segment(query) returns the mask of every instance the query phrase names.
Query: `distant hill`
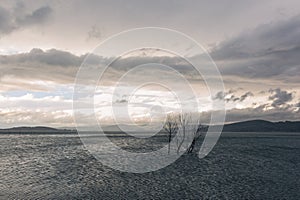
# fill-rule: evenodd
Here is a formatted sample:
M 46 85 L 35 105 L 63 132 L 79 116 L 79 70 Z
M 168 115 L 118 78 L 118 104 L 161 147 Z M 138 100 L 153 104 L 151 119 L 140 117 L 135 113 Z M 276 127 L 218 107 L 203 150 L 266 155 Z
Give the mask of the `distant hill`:
M 53 134 L 61 134 L 74 133 L 77 131 L 65 129 L 59 129 L 48 127 L 41 126 L 37 126 L 35 127 L 16 127 L 4 129 L 0 129 L 0 133 L 12 133 L 19 134 L 23 133 L 30 134 L 44 133 Z
M 250 120 L 252 121 L 248 121 L 233 123 L 224 125 L 223 130 L 223 132 L 300 132 L 300 121 L 295 121 L 273 122 L 262 120 Z
M 300 121 L 291 121 L 277 122 L 273 122 L 262 120 L 253 120 L 249 121 L 246 121 L 228 124 L 223 125 L 223 132 L 300 132 Z M 0 129 L 0 133 L 19 134 L 74 134 L 78 132 L 74 130 L 68 129 L 59 129 L 48 127 L 40 126 L 35 127 L 17 127 L 5 129 Z M 120 129 L 115 125 L 107 126 L 103 128 L 104 131 L 109 132 L 120 132 Z

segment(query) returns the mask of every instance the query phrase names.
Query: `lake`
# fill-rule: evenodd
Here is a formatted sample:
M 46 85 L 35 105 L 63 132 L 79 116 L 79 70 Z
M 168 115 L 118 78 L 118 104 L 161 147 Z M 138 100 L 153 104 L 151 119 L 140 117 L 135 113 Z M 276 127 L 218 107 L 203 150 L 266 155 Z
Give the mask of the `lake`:
M 0 199 L 300 199 L 300 133 L 223 133 L 212 152 L 206 157 L 200 160 L 195 153 L 184 155 L 175 162 L 167 167 L 157 171 L 141 174 L 135 174 L 116 171 L 103 165 L 97 160 L 85 149 L 77 135 L 14 135 L 4 134 L 0 135 Z M 123 137 L 111 137 L 114 142 L 125 145 L 132 150 L 142 148 L 156 149 L 167 139 L 161 136 L 150 140 L 127 139 Z

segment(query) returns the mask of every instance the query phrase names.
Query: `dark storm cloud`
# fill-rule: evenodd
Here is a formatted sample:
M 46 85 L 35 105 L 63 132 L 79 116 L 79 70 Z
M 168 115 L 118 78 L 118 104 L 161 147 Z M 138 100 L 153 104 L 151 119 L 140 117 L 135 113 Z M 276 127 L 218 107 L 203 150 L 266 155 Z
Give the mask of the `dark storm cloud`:
M 293 95 L 290 91 L 290 93 L 286 91 L 282 90 L 279 88 L 275 89 L 271 89 L 269 92 L 271 93 L 271 96 L 269 96 L 269 100 L 271 100 L 273 101 L 271 105 L 271 106 L 276 107 L 278 107 L 284 105 L 288 102 L 289 102 L 293 99 Z
M 212 50 L 211 55 L 218 63 L 223 74 L 236 75 L 241 77 L 258 78 L 267 78 L 278 77 L 284 80 L 295 81 L 298 80 L 292 78 L 300 75 L 300 66 L 299 62 L 300 48 L 300 17 L 296 16 L 288 20 L 267 24 L 260 25 L 256 29 L 243 32 L 239 35 L 223 42 L 218 46 Z
M 14 9 L 10 10 L 0 6 L 0 35 L 8 34 L 9 33 L 21 28 L 25 28 L 25 27 L 33 25 L 42 24 L 48 20 L 52 12 L 52 11 L 51 7 L 47 6 L 43 6 L 34 10 L 29 11 L 25 13 L 26 7 L 23 3 L 20 2 L 15 5 Z

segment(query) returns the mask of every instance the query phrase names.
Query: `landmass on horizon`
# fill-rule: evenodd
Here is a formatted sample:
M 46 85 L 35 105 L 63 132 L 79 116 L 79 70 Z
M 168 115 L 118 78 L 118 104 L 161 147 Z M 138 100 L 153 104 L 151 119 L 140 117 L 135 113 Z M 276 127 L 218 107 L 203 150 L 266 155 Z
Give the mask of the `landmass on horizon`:
M 226 124 L 224 124 L 222 132 L 300 132 L 300 121 L 286 121 L 272 122 L 264 120 L 251 120 Z M 0 129 L 0 134 L 76 134 L 77 132 L 75 128 L 55 128 L 43 126 L 37 126 L 31 127 L 24 126 L 20 127 L 16 127 L 3 129 Z M 117 125 L 113 125 L 111 126 L 106 126 L 102 128 L 106 132 L 121 132 Z

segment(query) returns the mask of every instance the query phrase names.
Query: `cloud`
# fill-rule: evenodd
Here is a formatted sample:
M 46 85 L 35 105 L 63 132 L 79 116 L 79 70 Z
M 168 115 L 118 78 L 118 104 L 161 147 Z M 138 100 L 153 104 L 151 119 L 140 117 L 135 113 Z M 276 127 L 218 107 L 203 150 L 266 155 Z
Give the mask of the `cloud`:
M 225 75 L 232 75 L 236 76 L 256 79 L 259 78 L 265 78 L 270 79 L 274 78 L 290 82 L 299 82 L 298 76 L 300 75 L 299 54 L 300 56 L 300 18 L 298 15 L 287 20 L 283 20 L 278 22 L 263 24 L 252 30 L 245 31 L 233 38 L 223 41 L 210 52 L 212 56 L 220 67 L 221 72 Z
M 2 91 L 5 87 L 9 88 L 13 88 L 15 84 L 15 86 L 20 86 L 26 88 L 37 88 L 39 84 L 37 83 L 44 83 L 43 87 L 47 87 L 54 84 L 73 84 L 76 76 L 77 71 L 85 58 L 87 54 L 79 56 L 73 54 L 69 52 L 55 49 L 52 49 L 44 51 L 36 48 L 27 53 L 22 53 L 10 55 L 0 55 L 0 83 L 2 87 Z M 89 64 L 94 65 L 100 64 L 105 59 L 94 55 L 90 55 Z
M 155 63 L 169 66 L 180 73 L 186 79 L 191 82 L 203 82 L 200 74 L 186 61 L 178 57 L 174 57 L 171 55 L 161 55 L 162 52 L 150 50 L 142 50 L 131 56 L 126 55 L 118 58 L 106 58 L 92 54 L 76 55 L 69 52 L 55 49 L 45 50 L 46 51 L 36 48 L 27 53 L 21 53 L 10 55 L 0 55 L 0 81 L 2 88 L 6 86 L 11 88 L 13 85 L 25 87 L 37 88 L 38 85 L 30 86 L 32 82 L 36 82 L 40 81 L 45 82 L 51 82 L 59 84 L 73 84 L 79 68 L 87 56 L 90 58 L 86 61 L 90 65 L 99 67 L 104 66 L 107 61 L 115 60 L 113 62 L 103 75 L 101 81 L 105 84 L 114 84 L 127 72 L 137 66 L 151 63 Z M 168 80 L 179 83 L 173 72 L 165 68 L 158 68 L 154 70 L 150 68 L 145 71 L 139 71 L 131 72 L 130 75 L 132 78 L 130 83 L 145 81 L 145 77 L 151 78 L 151 81 L 162 80 Z
M 175 29 L 191 36 L 205 47 L 212 43 L 216 44 L 211 53 L 221 70 L 227 89 L 239 85 L 244 88 L 240 91 L 229 91 L 217 94 L 215 98 L 227 101 L 228 111 L 228 120 L 236 120 L 254 118 L 281 119 L 295 119 L 298 102 L 299 96 L 290 97 L 291 92 L 285 90 L 298 90 L 300 70 L 299 64 L 300 46 L 299 28 L 300 22 L 299 16 L 288 18 L 300 11 L 299 1 L 277 1 L 268 2 L 256 1 L 238 2 L 230 0 L 222 3 L 206 3 L 198 1 L 185 2 L 177 1 L 145 2 L 136 0 L 130 3 L 119 1 L 100 1 L 89 3 L 79 1 L 73 2 L 38 2 L 30 1 L 8 1 L 0 5 L 0 27 L 1 47 L 0 51 L 6 53 L 30 51 L 31 47 L 68 49 L 70 52 L 54 49 L 48 50 L 34 49 L 30 52 L 6 56 L 0 56 L 0 92 L 20 90 L 49 92 L 48 96 L 53 97 L 53 101 L 25 96 L 18 100 L 11 98 L 4 98 L 1 110 L 3 116 L 0 121 L 13 120 L 23 123 L 40 122 L 54 122 L 51 118 L 63 120 L 56 111 L 35 111 L 31 108 L 55 108 L 59 110 L 64 110 L 68 103 L 63 99 L 54 100 L 58 96 L 72 93 L 72 88 L 76 74 L 86 55 L 75 55 L 74 52 L 84 53 L 94 48 L 96 40 L 101 40 L 126 29 L 135 28 L 139 26 L 155 26 Z M 153 62 L 169 65 L 180 72 L 191 83 L 198 85 L 202 80 L 189 64 L 179 58 L 168 55 L 158 55 L 162 52 L 145 50 L 133 55 L 121 57 L 105 75 L 105 79 L 109 84 L 113 83 L 127 71 L 138 65 Z M 168 74 L 164 77 L 157 71 L 149 69 L 143 72 L 154 82 L 159 79 L 176 82 L 180 82 Z M 149 104 L 157 102 L 154 97 L 158 94 L 146 96 L 138 96 L 136 105 Z M 277 21 L 278 8 L 283 9 L 286 15 L 286 20 Z M 146 80 L 141 73 L 132 75 L 131 80 L 139 82 Z M 91 55 L 93 64 L 101 64 L 105 58 Z M 267 91 L 271 88 L 281 88 L 265 94 L 258 94 L 257 89 Z M 70 90 L 60 90 L 61 94 L 50 94 L 58 91 L 61 85 L 69 86 Z M 106 94 L 99 97 L 102 107 L 107 101 Z M 159 98 L 168 105 L 173 105 L 172 99 Z M 241 31 L 245 31 L 229 39 L 223 38 Z M 196 92 L 206 97 L 202 88 L 197 88 Z M 126 104 L 121 97 L 116 101 L 120 104 Z M 10 111 L 4 112 L 5 107 L 11 107 Z M 54 114 L 47 117 L 47 112 Z
M 292 50 L 300 45 L 300 40 L 299 36 L 300 32 L 300 16 L 296 16 L 287 20 L 281 21 L 275 23 L 263 24 L 252 30 L 248 30 L 243 32 L 235 37 L 224 41 L 211 52 L 213 56 L 216 60 L 237 59 L 246 59 L 252 57 L 262 56 L 283 51 L 287 51 Z
M 255 108 L 235 109 L 228 110 L 226 113 L 226 121 L 229 122 L 246 120 L 257 119 L 263 119 L 272 121 L 293 120 L 299 120 L 300 115 L 300 111 L 295 111 L 290 108 L 287 109 L 285 108 L 265 109 L 266 105 L 263 105 Z
M 42 97 L 37 97 L 32 94 L 33 93 L 28 93 L 22 96 L 16 97 L 0 95 L 0 104 L 1 102 L 0 109 L 3 110 L 9 108 L 32 109 L 31 110 L 39 109 L 50 110 L 71 110 L 72 108 L 72 100 L 63 98 L 62 96 L 51 96 L 51 94 L 46 95 L 48 96 Z
M 13 91 L 17 89 L 30 91 L 35 90 L 50 92 L 48 95 L 51 100 L 23 97 L 17 101 L 13 98 L 4 98 L 3 103 L 4 107 L 10 107 L 8 111 L 2 112 L 4 124 L 10 122 L 22 124 L 30 124 L 30 120 L 37 120 L 37 122 L 51 125 L 60 126 L 57 119 L 65 120 L 71 116 L 64 110 L 69 109 L 69 102 L 54 96 L 61 96 L 62 94 L 55 95 L 51 94 L 53 91 L 57 92 L 59 85 L 67 85 L 72 88 L 77 71 L 87 54 L 79 56 L 66 51 L 52 49 L 44 51 L 40 49 L 32 49 L 30 52 L 11 55 L 4 55 L 0 56 L 0 78 L 1 90 L 5 91 L 9 90 Z M 255 91 L 239 88 L 229 90 L 224 93 L 220 92 L 215 95 L 214 99 L 225 100 L 227 103 L 228 120 L 232 121 L 262 118 L 273 120 L 287 119 L 292 120 L 299 116 L 296 106 L 296 102 L 293 101 L 293 92 L 289 92 L 281 88 L 270 90 L 264 94 L 259 94 Z M 105 76 L 105 80 L 115 82 L 126 72 L 138 65 L 155 62 L 171 66 L 176 70 L 183 74 L 185 78 L 191 82 L 195 81 L 195 85 L 201 84 L 201 79 L 193 74 L 193 67 L 178 58 L 167 55 L 159 55 L 157 51 L 152 52 L 142 51 L 127 57 L 126 55 L 118 59 L 113 63 Z M 169 99 L 165 97 L 165 93 L 160 91 L 155 87 L 148 87 L 144 94 L 135 94 L 136 100 L 132 105 L 138 110 L 134 113 L 142 114 L 146 112 L 141 108 L 155 106 L 159 98 L 162 102 L 161 107 L 170 110 L 179 107 L 172 98 Z M 167 83 L 172 83 L 181 85 L 176 89 L 183 88 L 183 92 L 187 92 L 186 86 L 181 84 L 168 70 L 157 71 L 150 68 L 136 73 L 131 74 L 126 80 L 142 83 L 149 81 L 163 80 Z M 91 58 L 90 64 L 98 65 L 103 63 L 107 59 L 111 59 L 90 54 Z M 110 100 L 105 97 L 105 91 L 100 91 L 99 102 L 101 108 L 105 109 Z M 127 105 L 122 95 L 114 102 L 120 106 Z M 210 109 L 209 103 L 204 103 L 205 111 Z M 202 88 L 196 91 L 205 98 Z M 71 94 L 73 90 L 68 91 L 64 90 L 60 93 Z M 108 121 L 109 116 L 100 116 Z M 108 88 L 112 90 L 112 84 L 109 82 Z M 58 110 L 44 110 L 52 107 Z M 4 120 L 5 112 L 9 118 Z M 154 92 L 161 92 L 162 97 Z M 129 87 L 129 85 L 122 85 L 122 87 Z M 42 110 L 36 112 L 37 107 Z M 19 119 L 13 119 L 14 116 L 19 117 Z M 16 115 L 19 110 L 20 115 Z M 49 115 L 45 114 L 47 112 L 51 113 Z M 263 100 L 261 96 L 265 96 Z M 43 115 L 39 119 L 39 115 Z M 256 101 L 258 97 L 260 100 Z
M 72 101 L 61 96 L 51 96 L 51 93 L 46 96 L 38 97 L 30 93 L 20 96 L 12 97 L 14 96 L 2 95 L 0 93 L 0 127 L 11 127 L 17 125 L 46 125 L 58 127 L 61 126 L 71 126 L 73 122 L 72 113 Z
M 246 93 L 242 95 L 239 99 L 240 102 L 244 101 L 247 97 L 251 97 L 255 95 L 251 92 L 246 92 Z
M 128 103 L 129 102 L 125 99 L 119 99 L 121 100 L 117 100 L 114 102 L 120 104 L 124 103 Z
M 246 98 L 254 96 L 254 94 L 253 93 L 249 91 L 240 96 L 236 96 L 236 94 L 234 94 L 235 90 L 230 90 L 227 92 L 221 92 L 221 91 L 216 94 L 213 98 L 215 100 L 225 100 L 227 102 L 237 102 L 235 101 L 243 102 Z
M 269 100 L 271 100 L 273 101 L 271 105 L 271 106 L 275 107 L 279 107 L 286 104 L 286 103 L 291 101 L 293 98 L 293 94 L 286 91 L 280 90 L 282 89 L 279 88 L 275 89 L 271 89 L 269 92 L 273 95 L 269 96 Z
M 263 93 L 260 92 L 255 95 L 249 91 L 245 93 L 240 96 L 234 94 L 234 89 L 224 93 L 223 95 L 220 91 L 214 98 L 220 100 L 224 99 L 227 103 L 232 102 L 242 102 L 249 97 L 253 97 L 252 104 L 245 107 L 240 108 L 234 107 L 226 109 L 226 122 L 230 122 L 247 120 L 256 119 L 263 119 L 272 121 L 291 120 L 299 120 L 300 114 L 299 103 L 294 103 L 294 91 L 290 92 L 277 87 L 276 89 L 271 89 L 267 92 Z M 208 122 L 210 118 L 210 112 L 202 113 L 203 117 L 203 120 Z M 271 94 L 268 97 L 267 94 Z
M 269 104 L 266 104 L 255 107 L 250 107 L 239 109 L 240 108 L 235 108 L 226 110 L 226 118 L 225 122 L 233 122 L 250 120 L 261 119 L 272 121 L 281 121 L 285 120 L 298 121 L 300 117 L 300 109 L 296 110 L 295 109 L 291 107 L 277 108 L 271 108 L 270 109 Z M 210 121 L 211 113 L 209 112 L 203 112 L 205 113 L 201 113 L 202 124 L 203 123 L 207 123 Z
M 102 38 L 102 34 L 99 28 L 95 25 L 94 24 L 88 32 L 88 35 L 87 40 L 94 39 L 100 39 Z
M 38 63 L 46 65 L 52 65 L 69 66 L 73 66 L 80 65 L 83 60 L 83 57 L 79 57 L 68 52 L 54 49 L 52 49 L 45 51 L 44 51 L 40 49 L 36 48 L 34 49 L 33 49 L 28 53 L 17 54 L 8 56 L 1 56 L 0 58 L 0 62 L 3 64 L 12 64 L 29 63 L 31 64 Z
M 73 116 L 68 113 L 64 111 L 60 110 L 56 111 L 35 111 L 23 109 L 12 109 L 8 110 L 0 110 L 0 124 L 1 128 L 17 126 L 26 125 L 34 126 L 47 125 L 45 126 L 61 127 L 66 126 L 73 127 L 74 125 Z
M 16 20 L 17 25 L 21 26 L 19 27 L 25 26 L 37 24 L 41 24 L 45 22 L 49 19 L 50 14 L 52 13 L 52 9 L 48 6 L 44 6 L 42 7 L 41 7 L 22 17 L 17 17 Z
M 0 33 L 8 33 L 12 31 L 12 30 L 16 28 L 15 27 L 13 24 L 13 22 L 10 15 L 11 15 L 8 10 L 4 9 L 5 8 L 0 7 Z
M 15 6 L 14 9 L 10 10 L 0 6 L 0 36 L 3 35 L 10 33 L 18 29 L 19 29 L 34 25 L 42 24 L 46 22 L 49 19 L 52 12 L 52 8 L 48 6 L 43 6 L 31 11 L 25 12 L 26 8 L 26 7 L 22 2 L 18 2 Z
M 225 93 L 221 91 L 219 92 L 215 95 L 213 99 L 216 100 L 224 100 L 225 94 Z
M 74 78 L 76 74 L 77 70 L 80 65 L 82 58 L 71 54 L 66 52 L 55 50 L 43 51 L 39 49 L 34 49 L 28 53 L 17 54 L 13 55 L 5 56 L 0 56 L 0 82 L 2 90 L 17 87 L 28 88 L 37 88 L 41 83 L 46 89 L 54 83 L 63 83 L 65 84 L 74 82 Z M 45 84 L 48 82 L 50 84 Z

